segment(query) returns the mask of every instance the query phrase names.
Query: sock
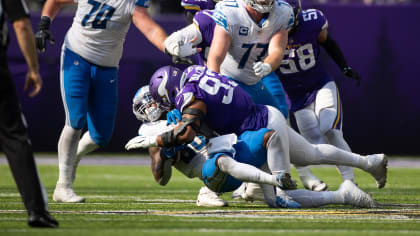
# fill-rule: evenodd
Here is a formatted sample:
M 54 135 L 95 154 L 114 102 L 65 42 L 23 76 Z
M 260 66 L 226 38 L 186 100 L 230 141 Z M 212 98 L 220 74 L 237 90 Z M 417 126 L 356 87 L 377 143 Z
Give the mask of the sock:
M 89 131 L 85 132 L 80 140 L 77 148 L 76 157 L 72 174 L 72 181 L 76 180 L 75 179 L 75 176 L 76 170 L 80 161 L 82 157 L 95 150 L 99 148 L 99 144 L 98 146 L 92 139 L 89 133 Z
M 339 191 L 329 191 L 319 192 L 311 191 L 303 189 L 298 189 L 300 190 L 290 190 L 285 192 L 297 202 L 301 204 L 302 207 L 318 207 L 330 204 L 343 204 L 344 200 L 342 196 L 337 192 Z
M 270 170 L 272 174 L 277 176 L 282 173 L 290 173 L 290 164 L 289 147 L 289 143 L 288 136 L 286 130 L 286 135 L 280 136 L 281 133 L 279 131 L 275 131 L 267 142 L 267 163 Z
M 345 141 L 341 131 L 339 130 L 331 130 L 325 134 L 330 144 L 339 148 L 346 151 L 351 152 L 351 150 L 349 146 L 346 141 Z M 355 180 L 354 172 L 352 167 L 344 166 L 337 166 L 337 168 L 339 172 L 343 179 L 344 180 L 350 180 L 354 182 Z
M 59 184 L 70 187 L 72 186 L 72 174 L 75 168 L 76 157 L 76 153 L 77 147 L 81 133 L 81 130 L 77 130 L 71 127 L 66 125 L 63 129 L 60 136 L 58 144 L 58 149 L 59 171 L 59 178 L 57 184 Z

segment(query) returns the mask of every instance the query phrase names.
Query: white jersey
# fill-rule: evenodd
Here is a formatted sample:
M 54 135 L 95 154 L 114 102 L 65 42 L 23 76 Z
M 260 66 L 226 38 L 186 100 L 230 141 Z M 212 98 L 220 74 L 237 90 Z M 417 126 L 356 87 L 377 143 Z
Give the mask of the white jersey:
M 194 178 L 196 177 L 201 178 L 201 170 L 204 163 L 209 157 L 208 155 L 207 146 L 208 144 L 203 139 L 199 137 L 195 137 L 193 142 L 187 145 L 188 151 L 183 152 L 183 155 L 180 160 L 175 163 L 173 166 L 186 176 L 190 178 Z M 155 136 L 160 135 L 164 133 L 173 129 L 175 127 L 172 124 L 168 126 L 166 125 L 167 121 L 165 120 L 159 120 L 159 121 L 147 123 L 143 123 L 140 127 L 138 132 L 140 136 Z
M 222 74 L 229 76 L 248 85 L 252 85 L 258 82 L 261 78 L 255 75 L 253 68 L 253 64 L 258 61 L 263 61 L 267 55 L 268 45 L 272 36 L 280 30 L 286 30 L 290 28 L 294 21 L 293 8 L 288 4 L 279 0 L 274 0 L 273 7 L 266 19 L 261 21 L 261 24 L 257 24 L 249 15 L 245 7 L 246 3 L 242 0 L 231 0 L 227 1 L 222 1 L 217 4 L 213 17 L 217 24 L 224 28 L 231 38 L 231 45 L 220 69 Z
M 132 14 L 137 6 L 144 7 L 148 7 L 148 0 L 79 0 L 76 13 L 71 27 L 66 35 L 64 44 L 67 48 L 76 53 L 88 61 L 99 66 L 110 67 L 118 67 L 119 62 L 122 55 L 124 41 L 132 20 Z

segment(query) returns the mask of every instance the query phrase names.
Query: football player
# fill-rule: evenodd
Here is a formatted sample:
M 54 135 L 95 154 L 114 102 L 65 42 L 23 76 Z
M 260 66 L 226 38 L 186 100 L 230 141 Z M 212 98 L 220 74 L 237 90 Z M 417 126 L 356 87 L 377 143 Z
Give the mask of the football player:
M 157 70 L 151 78 L 149 85 L 152 96 L 161 106 L 174 107 L 182 113 L 182 121 L 172 130 L 159 135 L 145 137 L 140 136 L 133 139 L 125 148 L 172 147 L 191 142 L 197 134 L 202 134 L 206 137 L 210 137 L 216 133 L 222 135 L 234 133 L 239 136 L 247 131 L 255 131 L 266 128 L 274 131 L 267 143 L 267 159 L 268 167 L 273 175 L 289 173 L 290 163 L 289 151 L 292 158 L 292 163 L 299 166 L 304 166 L 314 164 L 328 164 L 339 165 L 343 164 L 359 168 L 369 173 L 375 178 L 378 188 L 383 188 L 386 182 L 387 170 L 387 160 L 383 153 L 364 156 L 342 150 L 327 144 L 311 144 L 287 125 L 285 119 L 278 110 L 270 106 L 253 103 L 250 97 L 233 81 L 202 66 L 192 66 L 186 69 L 184 73 L 175 67 L 166 66 Z
M 131 22 L 144 34 L 147 39 L 163 52 L 164 48 L 163 42 L 167 36 L 165 32 L 150 16 L 147 11 L 148 5 L 148 0 L 79 0 L 73 23 L 66 35 L 62 49 L 60 77 L 61 83 L 61 91 L 66 117 L 66 121 L 58 143 L 59 176 L 52 200 L 59 202 L 84 202 L 85 198 L 77 195 L 73 189 L 76 169 L 81 156 L 96 149 L 101 146 L 106 146 L 111 138 L 113 131 L 117 109 L 118 66 L 123 50 L 123 43 Z M 45 51 L 47 41 L 54 41 L 49 29 L 51 22 L 62 7 L 67 4 L 77 2 L 77 0 L 47 0 L 44 6 L 41 19 L 36 36 L 37 48 L 41 51 Z M 87 124 L 88 130 L 81 138 L 82 130 Z
M 163 186 L 171 179 L 171 164 L 188 178 L 200 178 L 208 187 L 202 187 L 207 191 L 215 193 L 208 188 L 220 192 L 232 191 L 243 181 L 257 182 L 263 186 L 265 202 L 272 207 L 288 206 L 281 198 L 277 198 L 273 186 L 281 186 L 287 183 L 280 182 L 278 176 L 273 176 L 256 168 L 261 166 L 266 160 L 265 144 L 268 137 L 274 133 L 265 128 L 257 131 L 250 131 L 246 134 L 241 135 L 244 140 L 237 140 L 235 135 L 226 135 L 211 139 L 208 144 L 204 138 L 195 137 L 192 143 L 171 148 L 150 147 L 149 151 L 152 159 L 152 171 L 156 181 Z M 295 200 L 305 207 L 315 207 L 327 204 L 349 204 L 361 207 L 373 207 L 377 204 L 370 196 L 359 189 L 351 182 L 345 182 L 340 187 L 338 191 L 321 193 L 304 190 L 288 191 L 287 193 L 294 196 Z M 148 86 L 143 86 L 137 93 L 133 101 L 133 111 L 137 118 L 144 122 L 139 131 L 140 136 L 161 134 L 173 128 L 166 125 L 166 120 L 157 120 L 165 111 L 151 99 L 148 90 Z
M 285 0 L 294 8 L 295 18 L 294 23 L 289 33 L 287 49 L 282 63 L 277 72 L 279 77 L 282 81 L 291 101 L 291 110 L 294 114 L 296 119 L 297 125 L 302 136 L 306 138 L 310 143 L 317 144 L 327 143 L 347 151 L 351 151 L 350 147 L 343 138 L 342 128 L 343 112 L 341 98 L 336 84 L 322 64 L 320 56 L 320 51 L 323 47 L 329 55 L 336 63 L 345 76 L 356 80 L 358 85 L 361 79 L 357 72 L 348 65 L 340 48 L 327 30 L 328 26 L 328 22 L 325 16 L 320 10 L 314 9 L 302 10 L 300 0 Z M 308 167 L 297 167 L 301 179 L 304 186 L 309 189 L 317 191 L 327 190 L 327 185 L 314 176 Z M 356 181 L 351 167 L 343 166 L 337 166 L 339 172 L 344 180 Z
M 193 20 L 193 23 L 180 30 L 171 34 L 165 41 L 165 48 L 169 54 L 181 57 L 189 56 L 199 51 L 199 56 L 195 56 L 196 60 L 196 64 L 205 65 L 207 60 L 207 57 L 213 37 L 213 34 L 216 24 L 214 20 L 214 10 L 203 10 L 195 13 Z M 271 105 L 280 110 L 287 119 L 289 107 L 287 103 L 287 99 L 282 85 L 275 73 L 270 73 L 262 78 L 262 82 L 257 84 L 251 88 L 246 84 L 239 83 L 249 93 L 256 103 Z M 201 8 L 203 9 L 202 1 Z M 262 98 L 261 95 L 265 95 Z
M 164 120 L 165 114 L 170 120 L 170 112 L 166 109 L 161 107 L 155 102 L 151 96 L 148 85 L 145 85 L 137 91 L 133 99 L 133 112 L 138 120 L 143 121 L 138 131 L 139 136 L 150 136 L 158 132 L 159 134 L 173 129 L 174 124 L 169 124 Z M 206 187 L 202 187 L 199 192 L 196 202 L 197 206 L 213 206 L 218 207 L 227 206 L 227 202 L 220 198 L 218 194 L 212 191 Z M 170 166 L 162 166 L 163 161 L 157 161 L 156 158 L 152 158 L 152 170 L 157 182 L 162 185 L 166 185 L 169 179 L 171 171 Z M 187 176 L 191 178 L 193 172 L 192 169 L 196 162 L 188 162 L 188 164 L 182 165 L 183 161 L 174 166 Z M 198 153 L 204 153 L 205 144 L 205 140 L 201 138 L 197 138 L 188 146 Z M 176 120 L 181 120 L 181 114 L 175 114 L 172 118 L 176 124 Z M 161 148 L 149 148 L 151 155 L 157 151 Z M 165 173 L 165 178 L 161 173 Z M 166 162 L 166 164 L 170 164 L 170 162 Z

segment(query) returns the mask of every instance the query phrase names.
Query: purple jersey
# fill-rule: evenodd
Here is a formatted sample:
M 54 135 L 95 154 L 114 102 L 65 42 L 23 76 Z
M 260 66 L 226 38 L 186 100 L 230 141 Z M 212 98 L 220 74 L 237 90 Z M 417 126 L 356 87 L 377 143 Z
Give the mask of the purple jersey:
M 309 9 L 301 12 L 298 17 L 299 24 L 294 34 L 289 35 L 288 44 L 282 64 L 276 72 L 283 83 L 283 85 L 292 103 L 291 111 L 296 111 L 312 103 L 318 90 L 324 86 L 328 82 L 332 80 L 321 63 L 320 52 L 320 46 L 318 42 L 318 36 L 323 29 L 328 26 L 327 20 L 321 11 L 314 9 Z
M 267 106 L 256 104 L 252 101 L 250 97 L 236 82 L 210 70 L 203 66 L 193 66 L 188 68 L 184 72 L 186 75 L 186 81 L 185 85 L 175 99 L 176 108 L 182 112 L 185 108 L 195 100 L 200 100 L 206 104 L 207 114 L 204 121 L 220 135 L 234 133 L 238 135 L 247 130 L 256 130 L 267 127 L 268 117 L 268 111 Z
M 196 13 L 194 17 L 193 22 L 197 25 L 202 36 L 202 42 L 196 46 L 203 49 L 200 53 L 199 65 L 205 65 L 205 61 L 207 61 L 207 55 L 213 38 L 213 34 L 216 22 L 212 19 L 213 11 L 214 10 L 204 10 Z
M 187 12 L 191 12 L 193 16 L 196 12 L 203 10 L 210 9 L 210 10 L 214 9 L 215 5 L 214 1 L 212 0 L 182 0 L 181 2 L 181 6 L 184 7 L 185 11 Z

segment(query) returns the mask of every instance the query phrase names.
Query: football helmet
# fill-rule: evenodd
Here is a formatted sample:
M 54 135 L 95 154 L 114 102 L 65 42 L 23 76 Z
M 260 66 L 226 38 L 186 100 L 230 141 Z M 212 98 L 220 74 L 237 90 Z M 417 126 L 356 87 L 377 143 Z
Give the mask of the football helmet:
M 160 108 L 159 104 L 156 103 L 153 99 L 150 93 L 149 87 L 150 86 L 146 85 L 138 89 L 138 90 L 133 98 L 133 102 L 132 106 L 133 112 L 137 119 L 143 122 L 153 122 L 159 119 L 163 113 L 163 109 Z
M 179 91 L 183 88 L 185 81 L 186 77 L 182 71 L 175 67 L 171 66 L 165 66 L 158 69 L 152 76 L 150 80 L 149 87 L 152 98 L 157 102 L 164 108 L 169 110 L 172 109 L 175 103 L 175 98 Z
M 302 7 L 301 6 L 301 1 L 299 0 L 283 0 L 286 2 L 293 8 L 294 16 L 294 23 L 292 27 L 292 30 L 298 25 L 299 21 L 298 22 L 300 12 L 301 12 Z
M 270 12 L 273 7 L 274 0 L 245 0 L 246 4 L 248 5 L 257 11 L 261 13 L 266 13 Z

